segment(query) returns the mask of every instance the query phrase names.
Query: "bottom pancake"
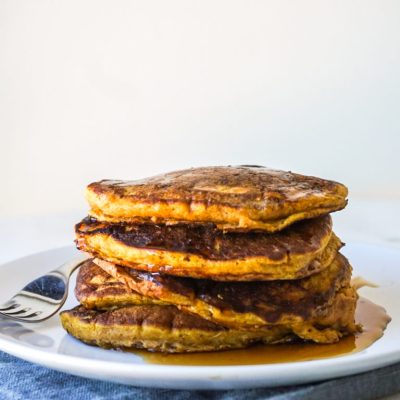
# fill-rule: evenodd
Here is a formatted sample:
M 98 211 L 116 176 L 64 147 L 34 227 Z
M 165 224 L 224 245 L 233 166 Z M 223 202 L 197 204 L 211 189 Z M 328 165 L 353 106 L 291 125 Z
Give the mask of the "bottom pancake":
M 71 335 L 88 344 L 95 345 L 106 348 L 142 348 L 152 351 L 175 353 L 212 351 L 243 348 L 255 343 L 276 343 L 292 341 L 295 337 L 288 327 L 273 326 L 257 331 L 248 331 L 229 329 L 204 319 L 196 315 L 181 311 L 174 306 L 143 305 L 141 306 L 130 306 L 108 311 L 101 311 L 89 310 L 81 306 L 60 314 L 62 325 Z
M 238 322 L 233 325 L 226 324 L 227 318 L 217 320 L 214 318 L 215 314 L 209 313 L 200 314 L 195 307 L 188 310 L 181 306 L 177 300 L 173 302 L 163 302 L 162 300 L 133 291 L 126 282 L 122 282 L 118 279 L 111 276 L 93 262 L 87 261 L 79 270 L 75 292 L 80 303 L 86 308 L 107 311 L 126 307 L 154 305 L 165 306 L 170 305 L 179 308 L 183 314 L 196 315 L 201 319 L 207 320 L 215 324 L 224 326 L 233 330 L 249 331 L 253 330 L 258 331 L 263 328 L 273 325 L 284 326 L 300 338 L 321 343 L 332 343 L 340 339 L 344 334 L 357 332 L 357 328 L 354 321 L 355 308 L 357 299 L 357 294 L 354 288 L 350 287 L 350 281 L 346 278 L 336 289 L 328 301 L 321 302 L 321 296 L 319 292 L 314 293 L 315 297 L 310 310 L 318 308 L 317 312 L 311 312 L 301 318 L 293 319 L 286 318 L 284 323 L 264 323 L 257 326 L 247 326 L 246 321 L 247 313 L 235 312 L 235 320 Z M 165 287 L 155 276 L 152 281 L 149 276 L 145 281 L 147 288 L 152 288 L 154 283 L 160 288 Z M 248 291 L 249 301 L 257 300 L 257 292 L 256 288 L 251 287 L 252 291 Z M 290 292 L 293 297 L 296 288 L 286 283 L 283 289 Z M 173 289 L 176 283 L 174 278 L 168 288 Z M 225 316 L 229 310 L 225 308 L 220 315 Z M 318 279 L 318 287 L 322 288 L 324 284 Z M 287 300 L 286 304 L 293 312 L 293 308 Z M 298 301 L 305 301 L 298 296 Z M 311 290 L 308 284 L 305 289 Z M 328 278 L 328 284 L 333 282 Z M 261 296 L 257 301 L 261 302 Z
M 187 352 L 212 351 L 243 348 L 255 343 L 273 344 L 296 340 L 313 341 L 319 343 L 335 343 L 342 337 L 357 332 L 358 328 L 354 322 L 354 317 L 357 295 L 354 288 L 349 287 L 341 290 L 337 293 L 332 304 L 328 306 L 323 317 L 295 324 L 268 325 L 252 330 L 230 328 L 205 319 L 195 314 L 183 311 L 172 305 L 149 304 L 125 306 L 119 308 L 101 311 L 97 310 L 91 310 L 81 306 L 69 311 L 65 311 L 60 314 L 62 325 L 71 335 L 86 343 L 108 348 L 142 348 L 152 351 L 181 353 Z
M 345 292 L 337 296 L 335 308 L 330 314 L 330 318 L 312 323 L 306 323 L 295 326 L 285 325 L 273 325 L 265 326 L 257 330 L 240 330 L 226 327 L 204 319 L 197 315 L 182 311 L 171 305 L 140 305 L 124 307 L 107 311 L 90 310 L 80 306 L 60 314 L 62 324 L 68 333 L 85 343 L 106 348 L 145 349 L 150 351 L 175 353 L 214 351 L 244 348 L 256 343 L 273 344 L 302 340 L 320 343 L 335 343 L 342 337 L 356 332 L 357 328 L 352 321 L 354 313 L 352 301 Z M 354 295 L 353 291 L 350 296 Z
M 84 263 L 79 271 L 75 292 L 82 305 L 72 310 L 61 312 L 61 321 L 64 328 L 72 335 L 83 342 L 107 348 L 142 348 L 152 351 L 181 353 L 245 348 L 254 343 L 272 344 L 298 340 L 331 343 L 337 342 L 343 336 L 357 332 L 358 328 L 354 321 L 357 293 L 350 285 L 351 268 L 344 257 L 338 255 L 332 266 L 318 276 L 306 278 L 297 282 L 257 283 L 214 283 L 203 280 L 199 281 L 176 278 L 170 278 L 166 281 L 159 276 L 141 273 L 136 292 L 128 282 L 112 276 L 91 261 Z M 185 308 L 185 303 L 180 303 L 179 299 L 193 299 L 193 281 L 208 291 L 207 284 L 212 284 L 211 289 L 221 286 L 231 288 L 232 292 L 243 299 L 248 299 L 248 306 L 257 311 L 260 306 L 266 309 L 266 316 L 260 325 L 248 325 L 245 320 L 249 313 L 240 309 L 234 310 L 235 324 L 230 324 L 227 318 L 216 319 L 213 313 L 200 313 L 199 308 L 191 307 Z M 309 307 L 310 312 L 301 314 L 301 318 L 282 318 L 269 321 L 267 317 L 276 298 L 285 304 L 285 313 L 292 314 L 296 312 L 296 304 L 302 302 Z M 222 300 L 218 294 L 210 290 L 209 310 L 214 298 Z M 154 296 L 155 288 L 172 295 Z M 221 316 L 230 312 L 229 308 L 221 307 Z M 224 291 L 226 299 L 228 293 Z M 311 296 L 306 303 L 307 296 Z M 256 302 L 256 309 L 252 302 Z

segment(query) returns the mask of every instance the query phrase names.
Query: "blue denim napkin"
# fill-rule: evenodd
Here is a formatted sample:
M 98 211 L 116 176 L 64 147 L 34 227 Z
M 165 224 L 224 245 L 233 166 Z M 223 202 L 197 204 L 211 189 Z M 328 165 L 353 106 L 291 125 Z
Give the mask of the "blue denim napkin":
M 73 399 L 82 400 L 86 399 L 101 400 L 117 399 L 158 400 L 199 400 L 203 399 L 244 400 L 262 399 L 281 400 L 285 399 L 330 400 L 343 400 L 350 399 L 365 400 L 374 399 L 400 391 L 400 363 L 392 366 L 353 376 L 312 384 L 274 388 L 243 390 L 205 391 L 171 390 L 141 388 L 77 377 L 45 368 L 16 358 L 0 351 L 0 399 L 20 400 L 41 399 Z

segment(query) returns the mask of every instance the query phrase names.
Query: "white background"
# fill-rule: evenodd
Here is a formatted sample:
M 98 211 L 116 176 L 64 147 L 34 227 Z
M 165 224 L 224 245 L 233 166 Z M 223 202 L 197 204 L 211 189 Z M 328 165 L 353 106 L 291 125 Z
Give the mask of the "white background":
M 348 185 L 352 198 L 385 199 L 398 202 L 400 197 L 400 1 L 369 1 L 212 1 L 96 0 L 56 1 L 0 0 L 0 216 L 34 215 L 74 212 L 85 213 L 86 207 L 82 194 L 86 183 L 103 178 L 136 178 L 183 167 L 222 164 L 259 164 L 336 179 Z
M 344 241 L 363 241 L 400 246 L 400 1 L 376 0 L 300 1 L 136 0 L 0 0 L 0 263 L 30 253 L 72 243 L 74 223 L 85 215 L 84 188 L 87 183 L 104 178 L 132 179 L 188 166 L 234 164 L 260 164 L 339 180 L 350 187 L 349 209 L 335 215 L 335 230 Z

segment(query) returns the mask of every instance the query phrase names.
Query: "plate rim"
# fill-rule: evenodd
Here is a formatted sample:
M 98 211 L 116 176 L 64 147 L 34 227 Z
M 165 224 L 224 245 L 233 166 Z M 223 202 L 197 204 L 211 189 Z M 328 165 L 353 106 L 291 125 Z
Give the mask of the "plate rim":
M 26 361 L 31 362 L 53 369 L 74 375 L 89 377 L 97 379 L 138 385 L 138 380 L 143 379 L 151 380 L 153 383 L 140 385 L 152 387 L 166 387 L 155 385 L 153 380 L 158 379 L 158 375 L 162 374 L 163 379 L 171 379 L 179 385 L 171 385 L 178 388 L 181 383 L 191 380 L 200 383 L 205 383 L 210 380 L 219 381 L 223 384 L 228 382 L 228 386 L 224 385 L 219 389 L 230 387 L 229 380 L 237 379 L 239 374 L 243 384 L 240 388 L 253 387 L 272 387 L 281 385 L 287 380 L 287 376 L 296 373 L 298 377 L 290 379 L 290 383 L 284 383 L 284 385 L 292 385 L 300 382 L 307 383 L 353 375 L 388 366 L 400 360 L 400 349 L 396 351 L 385 351 L 368 358 L 369 363 L 362 363 L 362 356 L 356 362 L 353 357 L 362 355 L 362 352 L 347 356 L 342 356 L 324 359 L 297 362 L 270 364 L 223 366 L 187 366 L 144 364 L 130 364 L 128 369 L 126 363 L 93 359 L 43 351 L 27 345 L 15 343 L 11 340 L 5 339 L 0 335 L 0 350 Z M 321 367 L 318 376 L 310 375 L 308 366 L 314 368 Z M 269 380 L 276 380 L 276 384 L 257 382 L 257 380 L 265 378 L 267 373 Z M 126 380 L 135 379 L 131 383 Z M 114 376 L 109 376 L 111 370 Z M 30 352 L 24 352 L 27 348 Z

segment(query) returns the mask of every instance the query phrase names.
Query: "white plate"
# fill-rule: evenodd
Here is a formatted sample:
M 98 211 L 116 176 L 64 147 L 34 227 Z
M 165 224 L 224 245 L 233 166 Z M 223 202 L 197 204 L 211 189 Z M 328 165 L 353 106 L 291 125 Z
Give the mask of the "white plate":
M 133 354 L 101 349 L 85 345 L 67 335 L 61 327 L 57 316 L 44 323 L 38 324 L 21 324 L 10 320 L 0 319 L 0 349 L 17 357 L 55 369 L 76 375 L 140 386 L 186 389 L 209 389 L 242 388 L 296 384 L 326 379 L 358 373 L 391 364 L 400 360 L 400 310 L 397 304 L 400 291 L 400 250 L 363 244 L 346 245 L 344 252 L 354 266 L 354 275 L 358 275 L 379 285 L 379 288 L 361 288 L 362 295 L 385 307 L 392 319 L 383 337 L 364 351 L 346 356 L 313 361 L 264 365 L 236 366 L 175 366 L 147 364 L 138 356 Z M 0 304 L 7 299 L 29 281 L 42 274 L 56 267 L 76 254 L 76 250 L 69 248 L 61 248 L 29 256 L 9 263 L 1 267 Z M 71 308 L 77 303 L 74 297 L 71 293 L 64 308 Z M 71 288 L 76 283 L 72 279 Z

